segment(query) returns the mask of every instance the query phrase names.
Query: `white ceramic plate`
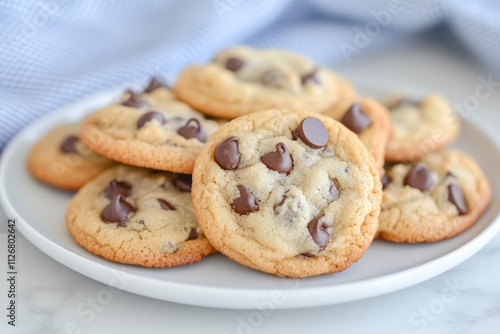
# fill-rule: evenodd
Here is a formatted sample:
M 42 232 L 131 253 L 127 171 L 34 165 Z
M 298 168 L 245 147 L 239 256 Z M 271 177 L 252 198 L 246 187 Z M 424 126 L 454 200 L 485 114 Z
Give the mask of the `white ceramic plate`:
M 25 161 L 30 148 L 37 139 L 58 123 L 78 120 L 85 114 L 108 103 L 119 92 L 111 91 L 87 100 L 54 113 L 27 127 L 15 137 L 4 151 L 0 168 L 0 197 L 7 216 L 16 219 L 19 231 L 38 248 L 67 267 L 96 280 L 138 294 L 166 301 L 201 306 L 246 309 L 263 307 L 272 308 L 293 308 L 319 306 L 358 300 L 398 290 L 418 283 L 442 273 L 468 258 L 485 245 L 500 230 L 500 198 L 494 198 L 490 207 L 477 224 L 457 237 L 433 244 L 404 245 L 375 241 L 360 261 L 341 273 L 303 279 L 283 279 L 243 267 L 218 254 L 209 257 L 198 263 L 189 266 L 167 269 L 150 269 L 113 263 L 91 254 L 77 245 L 66 230 L 64 219 L 66 203 L 72 196 L 71 192 L 60 191 L 44 185 L 31 178 L 25 166 Z M 498 146 L 476 125 L 464 120 L 460 136 L 454 145 L 473 155 L 482 167 L 492 185 L 494 194 L 500 193 L 498 188 L 500 153 Z

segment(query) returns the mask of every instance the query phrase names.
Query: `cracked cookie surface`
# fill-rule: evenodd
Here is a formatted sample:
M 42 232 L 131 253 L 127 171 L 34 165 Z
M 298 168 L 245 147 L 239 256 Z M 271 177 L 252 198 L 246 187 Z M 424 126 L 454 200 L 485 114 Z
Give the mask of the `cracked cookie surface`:
M 192 209 L 189 176 L 164 172 L 160 172 L 122 165 L 106 171 L 81 189 L 70 201 L 67 208 L 66 219 L 67 227 L 76 242 L 92 253 L 111 261 L 148 267 L 171 267 L 194 263 L 215 252 L 198 225 Z
M 458 135 L 460 128 L 460 121 L 447 101 L 441 95 L 433 94 L 420 101 L 415 101 L 402 98 L 398 98 L 393 101 L 388 103 L 388 108 L 392 123 L 392 130 L 390 138 L 386 148 L 385 156 L 386 160 L 393 161 L 415 161 L 420 159 L 430 153 L 439 151 L 452 142 Z
M 35 143 L 29 154 L 27 161 L 27 166 L 31 174 L 40 181 L 61 189 L 76 190 L 108 168 L 115 164 L 114 161 L 103 157 L 93 152 L 82 144 L 77 136 L 82 125 L 78 123 L 60 125 L 50 131 Z
M 116 161 L 131 165 L 188 174 L 192 172 L 194 161 L 200 149 L 213 132 L 220 126 L 221 121 L 212 120 L 192 109 L 187 105 L 177 100 L 167 88 L 160 86 L 152 90 L 146 89 L 144 93 L 125 92 L 118 102 L 96 112 L 88 117 L 80 134 L 81 140 L 94 151 Z
M 335 102 L 354 96 L 354 90 L 348 82 L 333 72 L 317 65 L 307 58 L 295 53 L 274 49 L 261 50 L 243 46 L 239 46 L 221 51 L 215 57 L 212 63 L 201 66 L 192 66 L 187 68 L 180 74 L 174 90 L 178 98 L 206 114 L 212 116 L 230 119 L 253 112 L 271 108 L 283 108 L 323 112 Z
M 462 232 L 474 224 L 486 209 L 491 200 L 491 189 L 482 171 L 473 158 L 458 150 L 451 150 L 432 154 L 417 163 L 398 164 L 387 170 L 383 180 L 384 186 L 379 225 L 378 237 L 389 241 L 414 243 L 419 242 L 433 242 L 452 237 Z
M 193 177 L 193 204 L 200 226 L 214 247 L 230 258 L 246 266 L 280 276 L 303 277 L 336 272 L 343 270 L 358 260 L 364 253 L 371 242 L 376 231 L 381 197 L 381 184 L 373 160 L 357 136 L 338 122 L 324 115 L 275 109 L 258 112 L 238 118 L 221 127 L 202 150 L 196 162 Z

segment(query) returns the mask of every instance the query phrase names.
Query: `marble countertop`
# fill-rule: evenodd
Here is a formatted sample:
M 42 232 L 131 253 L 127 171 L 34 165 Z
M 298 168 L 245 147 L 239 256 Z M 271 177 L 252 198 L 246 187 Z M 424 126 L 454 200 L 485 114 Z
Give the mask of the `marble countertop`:
M 252 311 L 203 308 L 170 303 L 144 297 L 108 287 L 61 265 L 37 249 L 18 233 L 16 244 L 18 252 L 17 309 L 16 328 L 7 325 L 8 289 L 7 260 L 7 218 L 0 209 L 0 266 L 5 274 L 0 283 L 1 309 L 0 333 L 110 333 L 135 334 L 145 331 L 149 333 L 393 333 L 498 333 L 500 321 L 500 235 L 495 236 L 482 250 L 449 271 L 417 285 L 392 293 L 355 302 L 315 308 L 274 311 L 253 327 L 244 325 L 252 315 Z M 500 81 L 500 74 L 490 73 L 451 46 L 422 39 L 396 47 L 390 54 L 382 50 L 357 54 L 351 62 L 337 65 L 338 70 L 357 85 L 374 84 L 380 80 L 397 83 L 397 87 L 423 87 L 429 92 L 440 92 L 453 101 L 460 102 L 474 93 L 480 77 Z M 500 134 L 496 129 L 500 124 L 500 112 L 496 110 L 500 103 L 500 94 L 495 86 L 490 96 L 480 101 L 480 105 L 471 117 L 475 117 L 492 130 L 495 142 L 500 143 Z

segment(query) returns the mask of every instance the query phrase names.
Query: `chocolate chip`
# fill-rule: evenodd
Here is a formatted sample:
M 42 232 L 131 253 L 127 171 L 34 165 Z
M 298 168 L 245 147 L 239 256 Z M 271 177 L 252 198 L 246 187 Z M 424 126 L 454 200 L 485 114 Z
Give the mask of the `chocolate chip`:
M 177 122 L 184 121 L 185 118 L 181 116 L 175 116 L 168 119 L 170 121 Z
M 293 166 L 293 161 L 291 156 L 287 147 L 284 143 L 281 142 L 276 145 L 276 151 L 267 153 L 262 156 L 261 160 L 269 169 L 288 174 L 291 170 Z
M 459 213 L 459 215 L 463 215 L 467 214 L 468 210 L 467 204 L 463 195 L 462 191 L 458 185 L 454 184 L 450 184 L 448 187 L 448 200 L 453 204 L 454 204 L 457 209 Z
M 191 228 L 190 233 L 187 240 L 192 240 L 197 239 L 198 235 L 196 230 L 195 228 Z
M 326 247 L 330 241 L 331 235 L 324 216 L 320 216 L 315 218 L 309 222 L 307 227 L 311 236 L 314 241 L 319 247 L 320 251 Z
M 279 207 L 283 205 L 285 201 L 288 197 L 285 193 L 282 197 L 282 199 L 278 202 L 273 205 L 273 209 L 275 210 Z
M 158 198 L 157 200 L 163 210 L 175 210 L 175 207 L 165 200 Z
M 148 85 L 144 90 L 144 93 L 148 93 L 152 92 L 157 89 L 163 87 L 167 87 L 167 85 L 162 82 L 155 77 L 152 77 Z
M 186 125 L 178 129 L 177 132 L 178 134 L 187 139 L 194 138 L 198 139 L 201 142 L 205 143 L 207 139 L 207 136 L 203 127 L 200 122 L 196 119 L 192 118 L 187 121 Z
M 322 122 L 318 119 L 314 117 L 308 117 L 303 119 L 296 130 L 293 133 L 294 139 L 300 138 L 304 143 L 312 148 L 317 149 L 322 147 L 326 145 L 328 141 L 328 133 L 325 127 Z
M 279 70 L 275 69 L 271 69 L 264 72 L 261 79 L 263 84 L 267 86 L 279 88 L 282 88 L 284 83 L 285 77 L 284 73 Z
M 114 179 L 109 182 L 107 186 L 104 190 L 104 196 L 111 200 L 112 199 L 117 195 L 121 195 L 124 197 L 128 197 L 132 188 L 132 187 L 129 183 L 122 181 L 118 181 Z
M 336 179 L 331 183 L 327 196 L 327 200 L 330 201 L 336 200 L 339 197 L 338 182 Z
M 237 185 L 241 197 L 235 199 L 231 204 L 234 211 L 240 214 L 244 214 L 245 215 L 255 211 L 259 211 L 259 206 L 257 198 L 253 194 L 251 190 L 241 185 Z
M 242 68 L 244 65 L 245 64 L 243 60 L 239 58 L 233 57 L 231 57 L 227 59 L 225 63 L 225 68 L 231 71 L 235 72 Z
M 305 74 L 301 76 L 301 82 L 303 85 L 308 83 L 309 82 L 313 82 L 317 84 L 321 83 L 320 82 L 317 76 L 317 68 L 315 68 L 309 73 Z
M 389 183 L 390 185 L 391 179 L 387 174 L 383 174 L 385 175 L 381 178 L 381 182 L 384 190 Z
M 282 196 L 281 200 L 273 205 L 274 214 L 278 217 L 280 221 L 286 225 L 290 225 L 297 221 L 298 215 L 302 212 L 304 208 L 303 204 L 297 196 L 296 198 L 293 194 L 289 195 L 287 190 Z
M 391 169 L 398 164 L 398 162 L 394 162 L 386 161 L 384 163 L 384 170 L 387 171 Z
M 124 101 L 121 104 L 125 106 L 139 108 L 143 107 L 147 107 L 149 105 L 146 101 L 142 99 L 141 95 L 132 91 L 129 91 L 129 98 Z
M 165 189 L 169 189 L 169 188 L 171 184 L 168 182 L 163 182 L 163 183 L 159 185 L 159 187 Z
M 101 217 L 104 222 L 111 223 L 118 223 L 119 226 L 125 227 L 128 219 L 131 213 L 135 212 L 136 210 L 131 204 L 127 202 L 121 194 L 116 194 L 118 195 L 114 196 L 110 203 L 105 207 L 101 213 Z
M 369 116 L 365 113 L 362 106 L 358 103 L 354 103 L 347 111 L 341 119 L 341 123 L 345 125 L 349 129 L 355 133 L 359 134 L 371 124 L 371 120 Z
M 214 158 L 216 162 L 222 169 L 227 170 L 233 170 L 237 169 L 240 161 L 240 155 L 238 147 L 239 138 L 233 135 L 217 145 L 214 152 Z
M 424 163 L 420 162 L 413 167 L 406 176 L 404 181 L 404 185 L 408 185 L 412 187 L 416 188 L 422 191 L 425 191 L 429 189 L 433 186 L 432 174 L 431 172 Z
M 162 246 L 162 249 L 172 254 L 176 253 L 180 250 L 179 249 L 178 245 L 175 244 L 171 241 L 173 240 L 168 240 L 168 242 Z
M 152 120 L 156 121 L 160 124 L 164 124 L 165 122 L 163 115 L 158 112 L 154 111 L 149 111 L 151 112 L 147 112 L 140 117 L 137 123 L 137 129 L 139 129 L 143 127 L 146 123 Z
M 458 177 L 453 173 L 451 171 L 447 171 L 445 175 L 445 177 L 449 177 L 456 178 Z
M 71 153 L 78 153 L 78 151 L 76 149 L 76 145 L 79 141 L 79 139 L 77 136 L 71 135 L 64 139 L 59 148 L 61 152 L 70 154 Z
M 190 192 L 192 188 L 192 175 L 184 174 L 179 174 L 177 178 L 174 180 L 174 184 L 179 191 L 184 192 Z

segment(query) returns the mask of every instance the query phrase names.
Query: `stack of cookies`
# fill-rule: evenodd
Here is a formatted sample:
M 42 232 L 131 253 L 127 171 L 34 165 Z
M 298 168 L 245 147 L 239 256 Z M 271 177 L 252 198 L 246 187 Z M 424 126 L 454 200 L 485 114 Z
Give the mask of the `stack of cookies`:
M 474 224 L 486 209 L 491 201 L 491 189 L 485 176 L 473 158 L 458 150 L 445 150 L 446 146 L 456 138 L 460 130 L 460 122 L 447 101 L 438 95 L 431 95 L 419 101 L 398 97 L 387 103 L 392 123 L 392 133 L 386 148 L 386 172 L 382 179 L 384 189 L 380 215 L 378 237 L 389 241 L 414 243 L 423 242 L 433 242 L 452 237 L 462 232 Z
M 305 277 L 342 271 L 361 258 L 376 237 L 397 242 L 432 242 L 456 235 L 472 225 L 486 209 L 492 195 L 487 180 L 473 159 L 460 151 L 441 151 L 458 135 L 459 123 L 446 101 L 436 95 L 415 103 L 400 98 L 387 105 L 358 95 L 347 81 L 332 71 L 300 55 L 278 50 L 258 50 L 245 47 L 235 47 L 218 53 L 211 64 L 186 68 L 180 75 L 173 91 L 154 77 L 141 92 L 127 91 L 110 106 L 97 111 L 78 124 L 60 126 L 36 144 L 28 158 L 28 167 L 36 178 L 57 187 L 78 190 L 67 206 L 66 224 L 76 242 L 91 252 L 112 261 L 148 267 L 170 267 L 193 263 L 217 251 L 245 266 L 278 276 Z

